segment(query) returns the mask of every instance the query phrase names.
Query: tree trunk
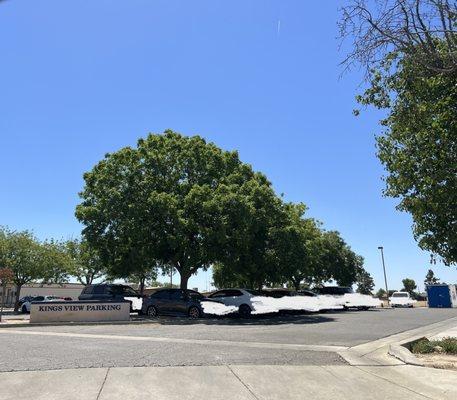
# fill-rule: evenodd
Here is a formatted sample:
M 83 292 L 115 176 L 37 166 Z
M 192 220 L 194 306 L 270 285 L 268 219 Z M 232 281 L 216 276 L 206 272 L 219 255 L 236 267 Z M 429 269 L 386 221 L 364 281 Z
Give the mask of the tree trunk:
M 22 286 L 22 284 L 18 284 L 20 285 L 16 285 L 16 292 L 15 299 L 14 312 L 17 313 L 19 309 L 19 305 L 20 293 Z
M 183 289 L 187 289 L 188 283 L 188 281 L 190 277 L 190 275 L 186 275 L 180 274 L 180 288 Z
M 292 283 L 294 283 L 295 290 L 298 291 L 300 290 L 300 281 L 296 281 L 296 280 Z
M 145 282 L 146 277 L 145 279 L 145 277 L 141 277 L 140 279 L 139 286 L 139 291 L 142 296 L 144 294 Z
M 4 305 L 5 294 L 6 290 L 6 281 L 2 286 L 2 295 L 0 309 L 0 322 L 2 322 L 2 317 Z

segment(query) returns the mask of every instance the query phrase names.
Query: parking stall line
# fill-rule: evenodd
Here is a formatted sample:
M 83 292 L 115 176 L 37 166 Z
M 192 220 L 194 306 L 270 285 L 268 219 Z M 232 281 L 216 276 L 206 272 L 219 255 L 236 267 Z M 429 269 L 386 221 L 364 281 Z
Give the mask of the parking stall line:
M 187 339 L 162 337 L 140 336 L 114 335 L 93 334 L 60 332 L 28 331 L 7 329 L 0 330 L 0 334 L 26 335 L 63 337 L 89 339 L 114 340 L 149 342 L 176 343 L 183 344 L 227 346 L 254 348 L 276 349 L 302 351 L 313 351 L 336 352 L 346 350 L 349 348 L 344 346 L 320 345 L 290 344 L 284 343 L 237 341 L 218 340 L 198 339 Z

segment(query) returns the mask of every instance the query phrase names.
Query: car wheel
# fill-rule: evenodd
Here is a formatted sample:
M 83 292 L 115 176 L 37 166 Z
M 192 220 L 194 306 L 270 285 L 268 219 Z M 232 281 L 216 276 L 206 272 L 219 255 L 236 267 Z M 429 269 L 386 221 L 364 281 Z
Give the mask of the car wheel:
M 24 304 L 21 309 L 21 311 L 24 315 L 25 314 L 28 312 L 26 307 Z
M 196 319 L 200 318 L 200 310 L 196 307 L 194 306 L 189 308 L 188 314 L 191 319 Z
M 154 306 L 149 306 L 147 310 L 147 313 L 148 317 L 156 317 L 158 316 L 158 312 L 156 307 Z
M 239 307 L 239 314 L 243 317 L 248 317 L 250 316 L 252 311 L 250 306 L 246 304 L 244 304 Z

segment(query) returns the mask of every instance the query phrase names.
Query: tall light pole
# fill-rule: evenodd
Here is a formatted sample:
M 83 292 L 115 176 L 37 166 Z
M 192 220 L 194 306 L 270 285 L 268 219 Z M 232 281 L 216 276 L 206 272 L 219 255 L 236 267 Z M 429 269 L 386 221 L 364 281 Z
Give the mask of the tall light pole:
M 387 281 L 385 263 L 383 251 L 383 246 L 378 246 L 379 251 L 380 249 L 381 255 L 383 268 L 385 284 L 387 300 L 387 305 L 389 305 L 389 293 Z

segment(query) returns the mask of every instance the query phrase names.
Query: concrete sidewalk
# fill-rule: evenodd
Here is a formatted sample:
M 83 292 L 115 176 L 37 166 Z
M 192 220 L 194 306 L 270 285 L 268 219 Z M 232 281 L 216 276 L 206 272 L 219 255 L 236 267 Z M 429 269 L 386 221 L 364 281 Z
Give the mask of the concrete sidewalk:
M 163 399 L 169 400 L 198 399 L 226 400 L 230 398 L 256 400 L 301 400 L 305 398 L 350 400 L 361 399 L 383 400 L 390 398 L 410 400 L 421 399 L 455 399 L 457 395 L 457 372 L 402 365 L 397 366 L 248 366 L 226 365 L 228 366 L 111 368 L 18 372 L 2 373 L 0 377 L 0 400 L 72 400 Z
M 457 323 L 455 326 L 445 330 L 437 334 L 430 337 L 428 338 L 431 340 L 440 340 L 447 337 L 452 337 L 457 338 Z

